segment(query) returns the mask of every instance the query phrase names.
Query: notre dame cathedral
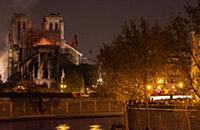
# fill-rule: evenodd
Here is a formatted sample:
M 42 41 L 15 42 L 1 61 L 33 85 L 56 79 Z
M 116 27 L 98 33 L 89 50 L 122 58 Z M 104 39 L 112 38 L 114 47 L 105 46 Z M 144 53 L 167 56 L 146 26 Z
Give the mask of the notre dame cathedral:
M 79 65 L 82 61 L 83 57 L 81 53 L 77 49 L 78 44 L 77 35 L 74 35 L 71 42 L 66 42 L 64 35 L 64 21 L 63 17 L 59 14 L 53 13 L 43 17 L 41 30 L 35 29 L 32 25 L 31 18 L 25 14 L 19 13 L 14 15 L 11 21 L 9 37 L 8 44 L 8 81 L 17 81 L 25 79 L 33 81 L 35 84 L 39 85 L 46 84 L 49 88 L 59 82 L 60 82 L 60 77 L 62 77 L 62 73 L 68 64 Z

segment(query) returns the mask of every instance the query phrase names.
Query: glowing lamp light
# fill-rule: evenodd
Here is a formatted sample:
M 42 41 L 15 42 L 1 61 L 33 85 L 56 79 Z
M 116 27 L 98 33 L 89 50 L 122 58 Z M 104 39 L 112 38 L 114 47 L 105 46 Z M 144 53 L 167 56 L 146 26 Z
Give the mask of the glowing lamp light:
M 101 127 L 101 125 L 95 124 L 93 125 L 88 126 L 90 127 L 90 130 L 102 130 Z
M 59 124 L 56 128 L 56 130 L 70 130 L 70 127 L 68 125 L 64 124 Z
M 63 90 L 67 88 L 67 85 L 62 83 L 60 85 L 60 91 L 63 92 L 65 91 Z
M 103 83 L 103 79 L 101 77 L 97 79 L 97 82 L 101 84 Z
M 182 82 L 181 82 L 178 84 L 179 88 L 183 88 L 183 86 L 184 86 Z
M 175 86 L 173 84 L 172 89 L 175 89 Z
M 67 87 L 66 84 L 61 84 L 60 87 L 61 89 L 65 89 Z
M 146 88 L 147 90 L 151 90 L 152 86 L 151 85 L 147 85 Z
M 18 85 L 17 88 L 21 90 L 25 90 L 25 87 L 22 85 Z
M 163 84 L 164 83 L 164 79 L 161 78 L 157 80 L 158 85 L 159 84 Z

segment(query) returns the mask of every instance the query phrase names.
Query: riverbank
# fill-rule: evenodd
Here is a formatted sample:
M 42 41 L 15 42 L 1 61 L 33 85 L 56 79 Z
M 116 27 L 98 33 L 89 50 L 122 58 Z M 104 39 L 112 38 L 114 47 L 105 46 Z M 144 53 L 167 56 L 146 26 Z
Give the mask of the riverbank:
M 105 99 L 91 98 L 48 98 L 44 98 L 37 97 L 33 98 L 0 98 L 0 119 L 1 121 L 6 120 L 11 120 L 32 119 L 50 119 L 69 118 L 74 118 L 93 117 L 102 117 L 123 116 L 124 114 L 122 105 L 114 101 Z

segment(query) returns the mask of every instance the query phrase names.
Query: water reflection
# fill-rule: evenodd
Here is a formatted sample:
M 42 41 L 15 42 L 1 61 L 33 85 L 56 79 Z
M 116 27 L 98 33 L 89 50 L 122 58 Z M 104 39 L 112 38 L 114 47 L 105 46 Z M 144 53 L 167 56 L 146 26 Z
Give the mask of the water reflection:
M 90 127 L 90 130 L 102 130 L 101 125 L 96 124 L 88 126 Z
M 41 120 L 34 120 L 18 121 L 0 122 L 0 130 L 66 130 L 91 130 L 111 130 L 113 124 L 116 124 L 123 123 L 123 117 L 100 117 L 96 118 L 88 118 L 70 119 L 61 119 L 57 120 L 53 119 L 51 120 L 47 119 Z M 91 125 L 99 125 L 99 128 L 93 129 L 92 129 Z M 63 129 L 59 129 L 58 125 L 65 126 L 66 124 L 66 127 L 63 127 Z M 68 125 L 70 128 L 66 129 Z
M 60 124 L 55 128 L 58 130 L 70 130 L 70 127 L 66 124 Z

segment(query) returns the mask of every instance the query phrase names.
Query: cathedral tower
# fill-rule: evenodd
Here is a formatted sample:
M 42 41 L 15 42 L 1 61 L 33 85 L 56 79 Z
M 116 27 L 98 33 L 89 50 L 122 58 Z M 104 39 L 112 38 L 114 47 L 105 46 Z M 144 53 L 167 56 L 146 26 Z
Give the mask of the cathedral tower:
M 26 33 L 31 29 L 32 25 L 30 17 L 29 17 L 24 14 L 20 13 L 18 14 L 14 14 L 14 15 L 11 21 L 10 31 L 9 35 L 8 48 L 9 46 L 8 55 L 8 77 L 15 71 L 19 72 L 19 68 L 20 62 L 24 59 L 23 56 L 26 53 L 24 52 L 26 47 L 24 40 Z
M 57 38 L 59 38 L 60 42 L 64 41 L 64 21 L 63 17 L 59 14 L 51 13 L 53 14 L 49 14 L 49 15 L 44 17 L 43 19 L 42 26 L 42 31 L 45 32 L 51 33 L 57 35 Z

